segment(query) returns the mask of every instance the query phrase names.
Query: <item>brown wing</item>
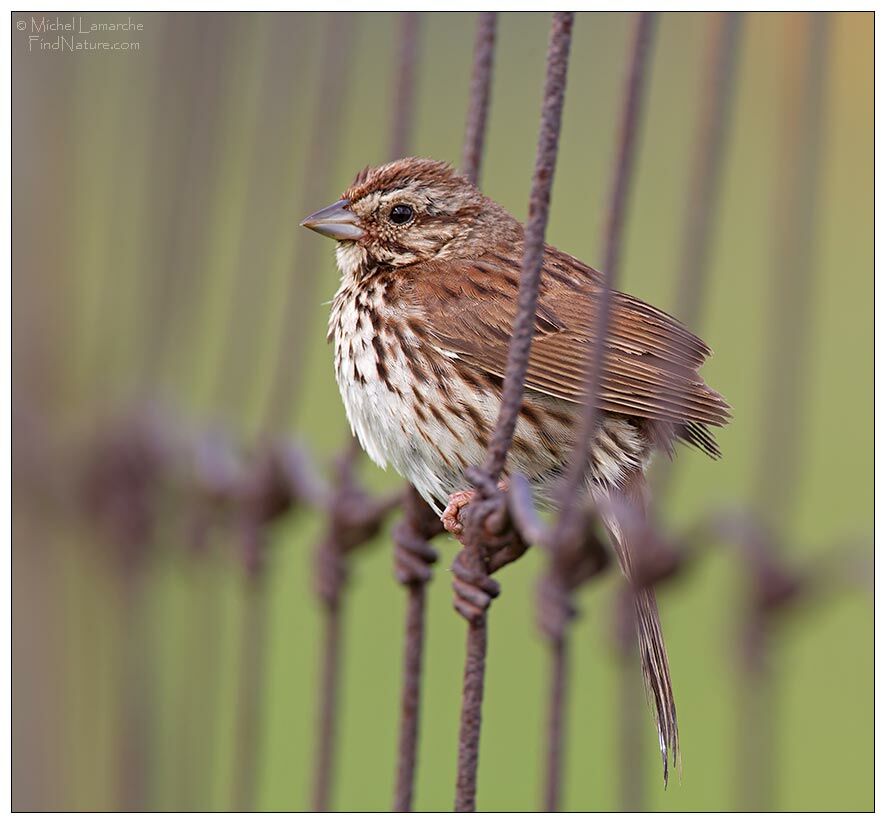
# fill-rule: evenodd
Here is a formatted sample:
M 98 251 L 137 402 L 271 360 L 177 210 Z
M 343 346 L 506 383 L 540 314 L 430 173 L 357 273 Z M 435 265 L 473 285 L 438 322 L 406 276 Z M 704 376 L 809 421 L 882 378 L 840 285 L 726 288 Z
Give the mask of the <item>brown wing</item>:
M 704 342 L 681 326 L 674 318 L 631 296 L 614 291 L 600 397 L 601 408 L 611 412 L 666 421 L 685 427 L 703 441 L 704 425 L 723 425 L 729 420 L 729 408 L 721 396 L 704 384 L 697 371 L 710 352 Z M 501 378 L 504 374 L 509 340 L 516 308 L 519 259 L 489 254 L 475 261 L 450 261 L 420 264 L 402 272 L 409 302 L 420 307 L 431 334 L 441 348 L 452 352 L 468 365 Z M 575 403 L 583 402 L 588 361 L 593 349 L 601 276 L 589 267 L 551 247 L 546 248 L 536 325 L 527 378 L 527 388 Z

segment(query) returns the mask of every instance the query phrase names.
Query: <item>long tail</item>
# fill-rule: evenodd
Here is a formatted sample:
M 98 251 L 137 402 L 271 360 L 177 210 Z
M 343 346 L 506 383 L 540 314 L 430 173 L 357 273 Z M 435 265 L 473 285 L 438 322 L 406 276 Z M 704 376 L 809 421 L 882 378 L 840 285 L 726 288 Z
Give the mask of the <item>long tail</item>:
M 669 776 L 669 754 L 675 768 L 679 769 L 680 757 L 677 717 L 667 654 L 654 592 L 649 588 L 634 591 L 638 642 L 643 673 L 648 695 L 653 705 L 658 730 L 659 742 L 663 765 L 664 783 L 667 787 Z
M 615 500 L 615 493 L 597 493 L 603 520 L 615 547 L 623 573 L 633 589 L 637 636 L 642 669 L 648 697 L 654 710 L 663 765 L 665 787 L 669 778 L 669 761 L 679 772 L 680 766 L 679 740 L 676 709 L 667 654 L 655 594 L 651 588 L 634 586 L 632 561 L 636 547 L 632 551 L 631 543 L 641 531 L 633 524 L 622 523 L 619 513 L 629 511 L 633 519 L 646 517 L 648 509 L 648 491 L 645 479 L 638 471 L 619 492 L 620 500 Z

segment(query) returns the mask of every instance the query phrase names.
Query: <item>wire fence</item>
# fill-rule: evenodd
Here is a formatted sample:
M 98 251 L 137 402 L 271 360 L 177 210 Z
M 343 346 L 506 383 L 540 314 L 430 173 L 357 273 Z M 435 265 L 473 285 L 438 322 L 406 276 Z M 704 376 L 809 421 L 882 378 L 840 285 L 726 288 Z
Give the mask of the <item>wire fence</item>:
M 198 274 L 200 253 L 182 255 L 193 227 L 195 201 L 211 205 L 211 190 L 181 201 L 158 231 L 168 243 L 169 268 L 158 279 L 136 282 L 145 310 L 132 312 L 139 388 L 115 417 L 90 426 L 84 449 L 82 432 L 68 448 L 73 460 L 52 482 L 76 491 L 76 508 L 45 482 L 55 439 L 30 436 L 39 422 L 27 392 L 16 392 L 14 435 L 16 500 L 50 524 L 84 523 L 113 552 L 112 577 L 120 595 L 119 723 L 113 753 L 118 772 L 115 808 L 154 809 L 149 764 L 156 755 L 151 731 L 160 698 L 151 692 L 152 674 L 162 665 L 150 654 L 152 560 L 168 546 L 187 546 L 198 578 L 222 549 L 235 545 L 239 559 L 243 609 L 235 662 L 224 662 L 218 649 L 204 648 L 223 612 L 223 594 L 205 582 L 191 591 L 185 657 L 200 657 L 204 669 L 181 687 L 179 789 L 169 805 L 183 810 L 204 807 L 216 776 L 207 753 L 216 745 L 220 680 L 233 677 L 236 696 L 227 809 L 254 810 L 265 765 L 262 708 L 268 689 L 274 557 L 294 519 L 312 522 L 320 537 L 314 542 L 314 591 L 320 617 L 310 808 L 335 809 L 344 678 L 373 678 L 373 672 L 351 673 L 345 663 L 345 613 L 355 556 L 392 526 L 394 577 L 406 594 L 392 810 L 415 808 L 422 723 L 429 594 L 438 553 L 431 541 L 444 530 L 439 519 L 411 486 L 381 496 L 362 480 L 358 442 L 349 435 L 326 467 L 315 462 L 306 445 L 286 436 L 294 412 L 310 405 L 310 315 L 319 301 L 321 264 L 316 244 L 280 247 L 279 256 L 298 277 L 277 291 L 269 280 L 253 295 L 253 265 L 243 236 L 234 245 L 228 303 L 219 310 L 223 329 L 235 330 L 242 319 L 279 317 L 265 393 L 251 373 L 263 358 L 261 341 L 231 333 L 201 366 L 213 416 L 229 405 L 245 385 L 258 398 L 257 426 L 236 432 L 230 420 L 169 413 L 176 392 L 176 329 L 181 330 L 216 286 Z M 467 468 L 474 499 L 462 510 L 463 546 L 451 563 L 455 610 L 466 622 L 454 809 L 473 812 L 479 805 L 481 738 L 487 658 L 496 648 L 489 629 L 491 603 L 502 593 L 494 574 L 535 548 L 543 554 L 537 583 L 537 623 L 549 661 L 539 807 L 549 812 L 565 808 L 567 733 L 580 734 L 569 716 L 569 694 L 576 686 L 571 657 L 582 587 L 612 570 L 612 554 L 600 531 L 616 517 L 633 551 L 618 554 L 625 580 L 617 585 L 613 612 L 618 680 L 619 806 L 647 807 L 644 740 L 653 740 L 642 695 L 646 678 L 667 784 L 670 767 L 679 761 L 676 717 L 666 660 L 653 662 L 636 651 L 655 587 L 690 573 L 718 545 L 738 546 L 734 555 L 749 584 L 742 593 L 739 726 L 735 805 L 746 810 L 777 807 L 777 744 L 774 721 L 779 706 L 771 662 L 774 630 L 789 607 L 865 582 L 865 540 L 847 549 L 844 541 L 821 555 L 822 564 L 799 567 L 782 548 L 790 540 L 778 527 L 779 517 L 795 504 L 813 334 L 817 234 L 832 21 L 828 15 L 812 14 L 802 29 L 804 40 L 786 55 L 784 162 L 777 182 L 776 212 L 783 221 L 773 251 L 757 478 L 748 507 L 705 513 L 683 533 L 664 527 L 662 513 L 672 495 L 674 466 L 664 462 L 653 475 L 653 509 L 629 501 L 590 501 L 584 486 L 591 447 L 602 423 L 599 402 L 614 291 L 621 280 L 645 111 L 654 88 L 654 46 L 660 21 L 654 12 L 632 14 L 625 80 L 619 87 L 612 179 L 606 203 L 594 338 L 589 341 L 582 414 L 575 425 L 576 446 L 556 492 L 549 519 L 535 503 L 527 478 L 509 468 L 508 458 L 521 409 L 540 296 L 562 123 L 583 92 L 581 80 L 570 76 L 570 56 L 587 47 L 568 12 L 553 13 L 546 60 L 517 303 L 500 408 L 482 466 Z M 200 150 L 238 116 L 217 110 L 219 96 L 207 91 L 196 110 L 177 115 L 189 124 L 178 148 L 189 160 L 182 185 L 199 188 L 201 175 L 214 161 L 243 169 L 243 185 L 261 168 L 264 145 L 258 131 L 267 123 L 279 148 L 296 125 L 275 103 L 304 68 L 308 53 L 321 69 L 312 97 L 305 89 L 293 111 L 307 113 L 295 215 L 308 214 L 336 188 L 349 123 L 347 104 L 364 91 L 359 74 L 360 15 L 329 14 L 307 28 L 276 29 L 272 17 L 252 17 L 252 37 L 276 58 L 252 70 L 257 91 L 252 134 L 213 157 Z M 698 70 L 698 114 L 693 134 L 676 279 L 676 315 L 696 331 L 704 321 L 747 26 L 741 13 L 710 15 L 704 31 L 705 57 Z M 431 70 L 427 14 L 400 13 L 384 54 L 389 66 L 386 155 L 393 160 L 416 150 L 421 80 Z M 507 33 L 498 13 L 480 12 L 475 23 L 460 170 L 474 183 L 496 145 L 489 132 L 496 51 Z M 206 91 L 234 58 L 233 23 L 218 19 L 219 55 L 207 48 L 184 60 L 181 70 Z M 67 801 L 18 783 L 22 807 L 65 807 Z M 259 226 L 264 216 L 231 212 L 230 226 Z M 175 191 L 176 180 L 154 179 L 146 192 Z M 113 265 L 101 272 L 102 290 L 113 289 Z M 33 347 L 23 332 L 16 358 Z M 156 89 L 158 117 L 169 92 Z M 146 401 L 165 388 L 164 405 Z M 266 269 L 277 250 L 262 250 Z M 185 256 L 194 270 L 176 269 Z

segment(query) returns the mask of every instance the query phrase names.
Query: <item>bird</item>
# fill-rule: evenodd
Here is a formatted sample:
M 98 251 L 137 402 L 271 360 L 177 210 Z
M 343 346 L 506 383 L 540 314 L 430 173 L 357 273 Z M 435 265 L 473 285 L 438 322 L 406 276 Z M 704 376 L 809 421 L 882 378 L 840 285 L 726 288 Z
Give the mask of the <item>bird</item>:
M 327 338 L 333 344 L 335 375 L 350 425 L 363 450 L 382 468 L 390 466 L 411 483 L 454 533 L 458 530 L 458 511 L 470 498 L 465 468 L 481 464 L 499 412 L 509 343 L 515 316 L 523 253 L 524 226 L 447 162 L 410 157 L 361 170 L 339 200 L 305 218 L 300 225 L 337 241 L 334 254 L 342 280 L 332 302 Z M 676 442 L 685 442 L 718 459 L 720 451 L 710 429 L 728 423 L 731 409 L 720 394 L 708 387 L 697 371 L 712 352 L 707 345 L 670 315 L 631 295 L 613 290 L 598 395 L 600 421 L 590 449 L 585 481 L 588 496 L 596 502 L 625 576 L 631 581 L 633 549 L 614 503 L 627 501 L 644 512 L 650 507 L 647 472 L 656 451 L 674 456 Z M 555 506 L 555 487 L 569 463 L 585 398 L 588 366 L 594 345 L 604 275 L 547 243 L 544 248 L 534 332 L 522 402 L 504 474 L 522 473 L 540 502 Z M 650 587 L 634 587 L 637 635 L 644 678 L 655 716 L 667 784 L 669 753 L 675 765 L 679 756 L 677 720 L 668 660 L 655 596 Z

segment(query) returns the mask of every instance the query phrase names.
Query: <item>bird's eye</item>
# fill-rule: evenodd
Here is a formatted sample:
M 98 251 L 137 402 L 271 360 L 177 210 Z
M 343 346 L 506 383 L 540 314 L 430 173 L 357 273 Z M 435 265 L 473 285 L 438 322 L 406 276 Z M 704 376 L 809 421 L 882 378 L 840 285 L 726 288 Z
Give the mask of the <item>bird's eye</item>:
M 402 225 L 408 223 L 414 217 L 414 211 L 411 206 L 404 204 L 396 204 L 391 209 L 389 215 L 389 219 L 393 224 Z

